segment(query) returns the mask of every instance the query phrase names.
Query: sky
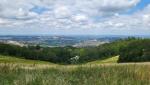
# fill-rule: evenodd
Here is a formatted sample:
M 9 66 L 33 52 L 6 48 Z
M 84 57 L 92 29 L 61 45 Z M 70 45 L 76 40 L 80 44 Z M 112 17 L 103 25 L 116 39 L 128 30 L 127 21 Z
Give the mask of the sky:
M 55 35 L 107 35 L 150 35 L 150 0 L 0 0 L 0 35 Z

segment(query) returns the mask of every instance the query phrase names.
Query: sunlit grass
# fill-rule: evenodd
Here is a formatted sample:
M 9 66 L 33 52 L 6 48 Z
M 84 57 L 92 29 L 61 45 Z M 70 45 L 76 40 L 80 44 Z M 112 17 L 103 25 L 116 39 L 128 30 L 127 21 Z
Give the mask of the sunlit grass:
M 18 64 L 16 63 L 25 64 L 55 64 L 53 63 L 43 61 L 35 60 L 29 60 L 25 59 L 21 58 L 23 59 L 14 57 L 11 56 L 8 56 L 0 55 L 0 63 L 13 63 Z
M 105 61 L 109 62 L 109 64 L 96 64 L 97 62 L 93 64 L 75 65 L 60 65 L 52 64 L 47 62 L 39 61 L 35 61 L 23 59 L 13 58 L 9 56 L 1 56 L 0 59 L 0 85 L 150 85 L 150 64 L 148 63 L 140 63 L 136 64 L 132 63 L 128 64 L 118 64 L 112 61 L 116 61 L 117 56 L 112 58 L 106 59 Z M 24 64 L 20 64 L 23 60 Z M 6 60 L 10 60 L 9 62 Z M 110 61 L 111 61 L 112 65 L 111 63 L 110 65 Z M 34 63 L 36 62 L 37 64 Z M 13 64 L 12 62 L 13 60 Z
M 28 69 L 20 68 L 20 66 L 12 67 L 12 65 L 11 64 L 7 65 L 0 65 L 0 74 L 0 85 L 150 85 L 150 65 L 141 65 L 137 64 L 127 65 L 118 65 L 104 66 L 106 65 L 100 66 L 96 66 L 92 67 L 88 66 L 84 66 L 70 67 L 61 66 L 51 67 L 40 69 Z
M 88 64 L 99 64 L 112 63 L 117 63 L 119 56 L 113 56 L 115 57 L 111 57 L 106 59 L 93 61 L 91 62 L 86 63 Z

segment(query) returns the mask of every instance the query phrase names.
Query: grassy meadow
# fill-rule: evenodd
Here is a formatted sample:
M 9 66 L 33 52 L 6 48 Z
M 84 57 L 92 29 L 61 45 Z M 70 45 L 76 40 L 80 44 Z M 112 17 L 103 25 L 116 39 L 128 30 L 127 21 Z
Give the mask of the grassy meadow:
M 79 65 L 58 65 L 51 63 L 40 61 L 34 61 L 22 59 L 15 58 L 8 56 L 0 56 L 0 85 L 150 85 L 150 64 L 148 63 L 140 63 L 136 64 L 132 63 L 128 64 L 119 64 L 115 63 L 117 57 L 115 57 L 103 60 L 103 61 L 99 61 L 91 62 L 87 64 Z M 107 62 L 110 61 L 109 64 L 103 64 L 104 60 L 105 61 Z

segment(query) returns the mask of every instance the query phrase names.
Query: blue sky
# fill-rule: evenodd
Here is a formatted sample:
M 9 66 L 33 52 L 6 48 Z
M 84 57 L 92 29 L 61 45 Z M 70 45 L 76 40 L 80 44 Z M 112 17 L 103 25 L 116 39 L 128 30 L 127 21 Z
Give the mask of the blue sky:
M 111 35 L 109 34 L 116 35 L 149 35 L 150 33 L 150 0 L 10 0 L 0 0 L 0 35 L 34 35 L 43 34 L 51 35 L 55 34 L 60 35 L 65 35 L 73 34 L 75 35 L 82 34 L 89 35 L 87 34 L 94 35 Z
M 150 0 L 141 0 L 137 5 L 130 9 L 128 13 L 131 14 L 137 11 L 142 10 L 147 6 L 150 4 Z
M 138 3 L 136 7 L 138 8 L 136 9 L 142 9 L 146 7 L 148 4 L 149 6 L 150 0 L 141 0 L 140 3 Z

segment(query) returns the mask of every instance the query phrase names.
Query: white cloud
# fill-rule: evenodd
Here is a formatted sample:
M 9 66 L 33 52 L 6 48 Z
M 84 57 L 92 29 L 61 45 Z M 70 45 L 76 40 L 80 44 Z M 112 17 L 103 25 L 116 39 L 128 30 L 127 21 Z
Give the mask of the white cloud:
M 143 22 L 148 25 L 150 25 L 150 13 L 148 16 L 148 14 L 144 14 L 146 15 L 143 15 Z
M 139 3 L 140 0 L 82 0 L 82 2 L 81 4 L 81 0 L 76 0 L 77 5 L 76 3 L 75 8 L 77 8 L 77 11 L 93 16 L 95 15 L 99 15 L 103 16 L 107 15 L 111 15 L 117 12 L 127 11 L 128 10 L 132 7 L 133 7 L 138 3 Z
M 119 15 L 120 12 L 125 12 L 127 11 L 139 3 L 140 0 L 0 0 L 0 30 L 2 26 L 3 27 L 8 27 L 12 28 L 19 27 L 23 27 L 27 28 L 30 27 L 37 28 L 41 29 L 41 27 L 45 28 L 54 29 L 65 29 L 69 30 L 76 29 L 89 29 L 108 30 L 106 31 L 113 30 L 141 30 L 150 30 L 150 6 L 148 6 L 143 10 L 138 12 L 131 15 Z M 44 11 L 40 14 L 39 14 L 35 11 L 30 10 L 35 7 L 36 6 L 48 9 L 49 10 Z
M 69 18 L 71 15 L 71 13 L 68 7 L 64 6 L 57 6 L 54 10 L 55 17 L 58 18 Z
M 78 14 L 78 15 L 73 16 L 73 20 L 76 22 L 87 22 L 89 20 L 88 17 L 88 16 L 82 14 Z
M 0 24 L 3 24 L 7 22 L 6 20 L 0 18 Z
M 60 13 L 60 16 L 66 16 L 70 14 L 70 12 L 74 12 L 71 14 L 77 14 L 78 12 L 81 13 L 85 13 L 85 14 L 93 16 L 93 15 L 97 15 L 102 13 L 103 14 L 110 14 L 116 12 L 123 11 L 127 10 L 135 5 L 140 1 L 138 0 L 81 0 L 83 1 L 79 0 L 10 0 L 0 0 L 1 13 L 0 14 L 4 16 L 6 15 L 10 16 L 14 16 L 18 13 L 23 12 L 21 13 L 25 14 L 25 12 L 30 12 L 29 10 L 35 6 L 40 6 L 52 9 L 56 14 L 59 13 Z

